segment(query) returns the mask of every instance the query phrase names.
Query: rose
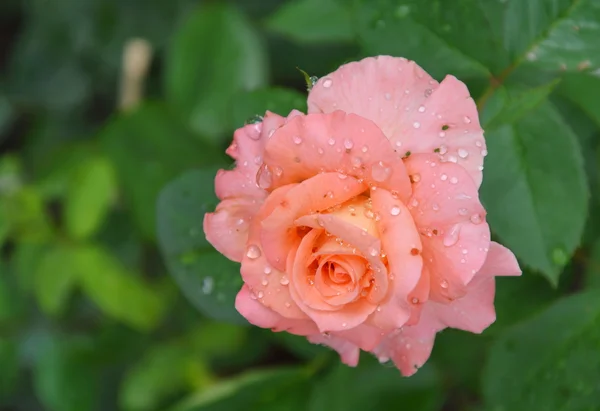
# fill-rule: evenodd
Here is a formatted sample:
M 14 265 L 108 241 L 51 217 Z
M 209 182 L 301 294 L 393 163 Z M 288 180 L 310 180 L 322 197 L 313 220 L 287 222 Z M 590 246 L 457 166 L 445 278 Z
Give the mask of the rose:
M 338 351 L 346 364 L 357 365 L 360 349 L 374 353 L 382 362 L 391 359 L 404 375 L 412 375 L 429 357 L 437 331 L 450 327 L 480 333 L 495 320 L 494 302 L 495 276 L 521 274 L 512 252 L 491 240 L 485 212 L 478 197 L 486 148 L 475 105 L 465 85 L 450 75 L 439 84 L 414 63 L 402 58 L 381 56 L 347 64 L 320 80 L 313 86 L 308 98 L 308 115 L 294 111 L 286 118 L 267 112 L 262 122 L 238 129 L 227 152 L 236 160 L 236 169 L 217 173 L 216 192 L 221 201 L 215 213 L 205 215 L 204 228 L 208 240 L 229 259 L 241 262 L 241 274 L 245 283 L 236 299 L 236 308 L 251 324 L 305 336 L 310 342 L 328 345 Z

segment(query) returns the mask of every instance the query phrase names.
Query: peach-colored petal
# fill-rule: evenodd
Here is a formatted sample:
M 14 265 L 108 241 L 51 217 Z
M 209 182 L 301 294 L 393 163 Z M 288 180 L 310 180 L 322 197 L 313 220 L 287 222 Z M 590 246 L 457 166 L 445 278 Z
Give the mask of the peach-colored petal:
M 409 319 L 413 304 L 408 298 L 409 294 L 416 286 L 421 276 L 423 262 L 420 254 L 422 247 L 421 241 L 411 215 L 409 211 L 403 203 L 386 190 L 377 189 L 371 191 L 373 209 L 377 214 L 377 227 L 383 250 L 387 255 L 390 274 L 390 280 L 391 290 L 380 304 L 379 308 L 368 321 L 386 331 L 401 327 Z
M 250 287 L 257 297 L 260 303 L 287 318 L 296 319 L 304 319 L 308 318 L 293 301 L 286 286 L 282 284 L 288 281 L 284 263 L 283 269 L 278 269 L 267 260 L 266 251 L 260 241 L 261 222 L 276 207 L 289 191 L 294 188 L 294 184 L 276 189 L 267 199 L 253 220 L 250 226 L 247 244 L 244 253 L 240 272 L 245 283 Z
M 293 223 L 298 217 L 330 208 L 346 201 L 362 193 L 366 188 L 362 183 L 351 177 L 340 179 L 337 173 L 322 173 L 315 176 L 295 186 L 284 198 L 280 200 L 276 208 L 262 222 L 261 243 L 266 250 L 267 258 L 271 265 L 281 270 L 285 269 L 284 262 L 290 248 L 297 238 L 296 228 Z
M 522 274 L 522 270 L 521 270 L 514 254 L 507 248 L 498 243 L 491 241 L 485 262 L 477 275 L 488 276 L 518 276 Z
M 427 361 L 430 355 L 434 344 L 436 333 L 446 327 L 432 314 L 428 304 L 423 307 L 423 309 L 420 320 L 416 325 L 404 327 L 388 335 L 372 352 L 378 357 L 381 362 L 385 362 L 391 359 L 404 376 L 411 376 Z
M 356 114 L 376 122 L 398 152 L 431 153 L 437 148 L 442 161 L 457 162 L 466 168 L 479 187 L 481 181 L 483 160 L 486 148 L 476 106 L 466 86 L 453 76 L 448 76 L 439 84 L 414 62 L 401 58 L 380 56 L 371 57 L 344 65 L 334 72 L 320 79 L 311 90 L 308 100 L 308 113 L 329 113 L 338 110 Z
M 318 333 L 318 330 L 312 321 L 308 320 L 289 319 L 285 318 L 261 304 L 257 299 L 256 295 L 245 284 L 236 296 L 235 306 L 238 312 L 248 320 L 253 325 L 263 328 L 269 328 L 273 331 L 277 332 L 284 331 L 294 334 L 304 336 Z
M 356 345 L 345 339 L 329 335 L 315 334 L 307 337 L 310 343 L 327 345 L 338 352 L 343 363 L 354 368 L 358 365 L 360 350 Z
M 337 172 L 363 179 L 367 184 L 398 192 L 399 198 L 405 200 L 410 192 L 410 183 L 400 154 L 396 153 L 383 133 L 373 122 L 353 114 L 347 114 L 341 111 L 336 111 L 330 114 L 313 114 L 295 117 L 276 131 L 265 147 L 265 162 L 271 175 L 272 187 L 306 180 L 321 172 Z
M 306 264 L 312 253 L 312 247 L 317 236 L 321 235 L 321 230 L 316 227 L 303 238 L 296 255 L 289 288 L 290 294 L 297 305 L 314 321 L 320 332 L 328 332 L 354 328 L 363 323 L 368 316 L 374 311 L 375 307 L 364 298 L 358 299 L 343 306 L 334 306 L 330 305 L 315 286 L 314 281 L 310 279 Z
M 464 169 L 454 163 L 440 163 L 431 155 L 419 154 L 406 159 L 406 163 L 413 182 L 413 195 L 407 204 L 422 236 L 424 260 L 431 274 L 432 299 L 440 298 L 450 300 L 457 298 L 464 292 L 463 286 L 469 283 L 477 271 L 482 267 L 488 251 L 490 239 L 489 227 L 485 220 L 485 211 L 479 201 L 476 185 Z
M 205 214 L 203 222 L 203 229 L 207 239 L 218 251 L 233 261 L 239 262 L 242 260 L 248 235 L 248 230 L 250 222 L 260 207 L 259 203 L 250 198 L 241 198 L 237 199 L 227 199 L 222 201 L 217 207 L 214 213 L 209 213 Z

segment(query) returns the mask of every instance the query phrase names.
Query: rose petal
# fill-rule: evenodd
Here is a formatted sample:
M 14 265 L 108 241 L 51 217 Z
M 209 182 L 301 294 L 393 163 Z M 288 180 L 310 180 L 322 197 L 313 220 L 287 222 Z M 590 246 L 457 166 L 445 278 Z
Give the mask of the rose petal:
M 250 287 L 257 297 L 260 303 L 287 318 L 296 319 L 304 319 L 309 318 L 298 307 L 291 298 L 287 286 L 283 285 L 288 277 L 285 271 L 285 261 L 282 269 L 278 269 L 269 262 L 266 256 L 267 252 L 260 240 L 261 221 L 277 207 L 294 185 L 290 185 L 278 189 L 272 192 L 254 218 L 250 226 L 247 245 L 244 253 L 240 272 L 245 283 Z
M 397 191 L 401 199 L 406 199 L 410 192 L 410 185 L 403 162 L 399 160 L 401 156 L 396 153 L 380 129 L 372 122 L 354 114 L 347 114 L 341 111 L 337 111 L 330 114 L 314 114 L 296 117 L 277 130 L 265 148 L 265 162 L 272 171 L 273 187 L 303 181 L 325 171 L 331 172 L 335 171 L 362 179 L 369 185 Z
M 436 333 L 446 327 L 433 315 L 427 303 L 423 308 L 420 320 L 416 325 L 410 326 L 406 326 L 389 335 L 383 340 L 379 346 L 372 351 L 379 359 L 382 363 L 391 359 L 404 376 L 412 376 L 429 358 L 434 344 Z
M 457 162 L 466 168 L 479 187 L 481 183 L 483 159 L 486 147 L 475 104 L 464 84 L 452 76 L 448 76 L 439 84 L 414 62 L 401 58 L 380 56 L 371 57 L 344 65 L 334 72 L 320 79 L 313 87 L 308 98 L 308 113 L 329 113 L 338 110 L 357 114 L 375 122 L 389 139 L 395 149 L 413 153 L 430 153 L 439 148 L 442 161 Z
M 462 286 L 468 284 L 485 261 L 490 241 L 489 227 L 485 220 L 485 210 L 479 201 L 477 188 L 473 181 L 463 168 L 451 163 L 440 163 L 431 155 L 419 154 L 406 159 L 406 164 L 413 181 L 413 195 L 408 205 L 416 225 L 422 236 L 423 248 L 423 257 L 432 277 L 432 299 L 453 299 L 461 296 L 464 291 Z
M 241 198 L 237 199 L 227 199 L 222 201 L 217 207 L 214 213 L 209 213 L 205 214 L 203 222 L 203 229 L 207 240 L 221 253 L 231 260 L 238 262 L 242 261 L 243 256 L 248 235 L 249 224 L 253 217 L 258 211 L 260 207 L 260 203 L 251 198 Z
M 294 221 L 300 216 L 324 210 L 344 202 L 360 194 L 365 190 L 365 186 L 354 178 L 350 177 L 341 180 L 336 173 L 323 173 L 315 176 L 295 186 L 293 190 L 289 191 L 285 197 L 280 200 L 276 207 L 262 222 L 261 243 L 265 249 L 269 263 L 281 270 L 285 270 L 285 259 L 290 249 L 298 238 Z
M 514 254 L 507 248 L 498 243 L 491 241 L 485 262 L 477 275 L 486 276 L 518 276 L 522 274 L 522 270 L 521 270 Z
M 311 320 L 301 320 L 285 318 L 261 304 L 252 293 L 247 285 L 244 285 L 236 297 L 235 306 L 238 311 L 243 316 L 253 325 L 263 328 L 269 328 L 276 332 L 285 331 L 293 334 L 305 336 L 318 333 L 318 330 Z
M 307 338 L 311 343 L 327 345 L 338 352 L 343 363 L 354 368 L 358 365 L 360 350 L 356 345 L 343 338 L 334 337 L 330 335 L 315 334 L 307 337 Z
M 420 254 L 422 247 L 421 241 L 410 213 L 404 204 L 385 190 L 378 189 L 371 192 L 373 208 L 377 213 L 378 218 L 377 227 L 383 250 L 387 255 L 390 274 L 393 278 L 390 282 L 392 289 L 369 321 L 371 323 L 386 331 L 398 328 L 405 324 L 410 316 L 412 305 L 408 298 L 410 292 L 414 290 L 419 280 L 423 266 L 423 262 Z

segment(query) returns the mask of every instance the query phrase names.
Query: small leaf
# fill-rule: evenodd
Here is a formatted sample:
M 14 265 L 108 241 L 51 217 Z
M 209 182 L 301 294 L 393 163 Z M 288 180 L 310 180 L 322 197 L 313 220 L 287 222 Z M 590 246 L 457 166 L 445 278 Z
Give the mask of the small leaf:
M 232 118 L 232 128 L 239 128 L 251 117 L 257 115 L 263 115 L 267 110 L 278 114 L 282 116 L 286 116 L 294 109 L 304 112 L 306 111 L 306 96 L 294 90 L 282 88 L 268 88 L 249 92 L 241 93 L 237 95 L 232 106 L 231 114 Z
M 48 240 L 52 235 L 52 228 L 42 200 L 38 192 L 32 187 L 21 187 L 16 191 L 4 197 L 0 202 L 1 210 L 5 217 L 10 223 L 11 228 L 10 235 L 14 238 L 20 241 L 27 241 L 36 242 Z
M 162 318 L 165 308 L 165 301 L 158 292 L 149 286 L 133 273 L 129 272 L 119 261 L 100 247 L 92 246 L 84 246 L 77 250 L 77 256 L 73 263 L 77 266 L 82 287 L 85 293 L 106 315 L 121 321 L 140 330 L 149 330 L 156 326 Z
M 88 160 L 80 165 L 71 180 L 65 204 L 65 221 L 66 229 L 72 238 L 81 240 L 93 235 L 101 226 L 110 206 L 116 187 L 114 171 L 111 163 L 105 159 L 99 157 Z
M 184 116 L 195 131 L 215 141 L 219 135 L 227 131 L 227 124 L 228 107 L 234 95 L 241 91 L 255 89 L 265 84 L 267 71 L 265 51 L 261 40 L 245 16 L 231 6 L 222 3 L 208 5 L 204 5 L 191 14 L 174 36 L 169 55 L 166 60 L 165 86 L 168 99 Z
M 511 411 L 530 410 L 570 410 L 575 411 L 596 409 L 600 395 L 600 357 L 597 350 L 600 345 L 600 294 L 596 291 L 578 294 L 560 300 L 538 315 L 507 330 L 496 340 L 491 348 L 484 374 L 483 385 L 483 394 L 485 402 L 491 409 Z
M 234 306 L 235 296 L 243 284 L 239 270 L 239 264 L 232 262 L 214 250 L 203 234 L 202 223 L 205 213 L 213 210 L 218 201 L 214 193 L 214 182 L 215 170 L 205 169 L 187 172 L 171 182 L 160 194 L 157 210 L 159 243 L 168 268 L 184 295 L 201 311 L 214 319 L 242 324 L 247 323 L 236 311 Z
M 267 19 L 266 26 L 269 30 L 284 35 L 297 42 L 304 43 L 345 42 L 353 40 L 354 34 L 350 9 L 342 0 L 296 0 L 287 3 L 283 3 L 281 7 Z
M 481 196 L 487 211 L 490 224 L 506 246 L 513 250 L 523 263 L 536 270 L 541 271 L 552 284 L 556 285 L 565 259 L 556 260 L 557 252 L 571 257 L 581 238 L 587 213 L 589 192 L 586 182 L 581 153 L 576 136 L 550 104 L 545 103 L 514 124 L 501 127 L 488 133 L 486 140 L 490 154 L 486 161 Z
M 35 272 L 34 285 L 34 291 L 40 308 L 49 316 L 59 316 L 64 312 L 69 296 L 78 283 L 78 277 L 79 271 L 77 266 L 73 262 L 78 256 L 77 249 L 60 245 L 56 245 L 44 254 Z

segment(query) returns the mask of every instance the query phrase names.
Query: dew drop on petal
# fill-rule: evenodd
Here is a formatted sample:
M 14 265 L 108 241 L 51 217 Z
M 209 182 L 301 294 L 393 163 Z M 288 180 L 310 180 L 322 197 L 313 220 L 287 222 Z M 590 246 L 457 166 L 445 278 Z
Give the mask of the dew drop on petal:
M 261 299 L 265 296 L 264 295 L 263 291 L 260 291 L 257 293 L 257 297 L 260 299 Z
M 458 151 L 458 156 L 463 159 L 468 157 L 468 153 L 469 154 L 467 150 L 463 148 L 459 148 Z
M 348 150 L 352 149 L 354 145 L 353 141 L 349 139 L 346 139 L 344 142 L 344 147 Z
M 370 255 L 374 257 L 378 255 L 378 253 L 377 249 L 373 247 L 369 247 L 369 251 L 368 249 Z
M 463 119 L 464 123 L 468 124 L 471 123 L 471 118 L 467 116 L 466 115 Z
M 264 272 L 267 276 L 268 275 L 272 272 L 272 268 L 271 267 L 267 265 L 266 267 L 265 265 Z
M 442 280 L 440 283 L 441 288 L 446 289 L 449 287 L 449 284 L 447 280 Z
M 414 122 L 413 125 L 414 128 L 416 129 L 420 128 L 421 124 L 418 122 Z
M 258 186 L 263 189 L 267 189 L 271 187 L 272 183 L 272 174 L 270 170 L 266 164 L 259 169 L 259 170 L 256 177 Z
M 447 232 L 443 239 L 443 245 L 447 247 L 450 247 L 454 245 L 458 242 L 460 230 L 460 225 L 456 224 Z
M 400 207 L 397 206 L 393 206 L 390 211 L 390 214 L 394 216 L 395 216 L 399 215 L 401 211 Z
M 448 177 L 447 176 L 446 174 L 442 174 L 440 178 L 442 181 L 446 181 Z
M 317 149 L 319 155 L 323 155 L 324 154 L 324 150 L 323 149 L 319 147 L 318 150 Z
M 451 177 L 450 179 L 450 183 L 453 184 L 457 184 L 458 182 L 458 178 L 456 177 Z
M 281 285 L 287 285 L 289 284 L 289 280 L 288 277 L 284 275 L 284 276 L 281 277 L 280 282 Z
M 302 142 L 302 138 L 300 136 L 296 135 L 294 136 L 293 137 L 293 142 L 297 145 L 301 144 Z
M 323 84 L 322 82 L 324 88 L 328 88 L 331 87 L 332 83 L 332 80 L 328 78 L 326 78 L 325 80 L 324 78 Z
M 481 146 L 482 148 L 482 142 L 478 140 L 478 141 L 475 142 L 475 145 L 480 148 Z
M 447 134 L 443 131 L 442 130 L 439 134 L 439 137 L 444 138 L 446 135 Z
M 260 257 L 261 255 L 261 251 L 259 247 L 255 245 L 250 245 L 247 249 L 246 256 L 251 259 L 255 259 Z
M 328 139 L 328 144 L 331 146 L 335 145 L 335 139 L 331 138 Z
M 463 216 L 467 215 L 468 211 L 466 208 L 461 208 L 458 210 L 458 214 L 462 216 Z
M 374 180 L 378 182 L 382 182 L 387 180 L 390 176 L 391 172 L 391 169 L 382 162 L 380 161 L 372 166 L 371 175 Z
M 391 100 L 391 94 L 389 93 L 385 93 L 385 99 L 387 100 Z
M 486 151 L 485 149 L 481 151 L 481 155 L 484 157 L 487 156 L 488 153 L 487 150 Z
M 442 155 L 447 153 L 447 146 L 444 144 L 442 144 L 439 148 L 439 154 L 443 154 Z
M 425 112 L 425 108 L 422 104 L 418 109 L 418 112 L 422 113 Z
M 481 215 L 477 213 L 475 214 L 474 214 L 470 217 L 470 221 L 474 224 L 480 224 L 482 221 Z
M 261 283 L 263 286 L 267 286 L 268 285 L 268 281 L 265 277 L 265 279 L 263 279 Z

